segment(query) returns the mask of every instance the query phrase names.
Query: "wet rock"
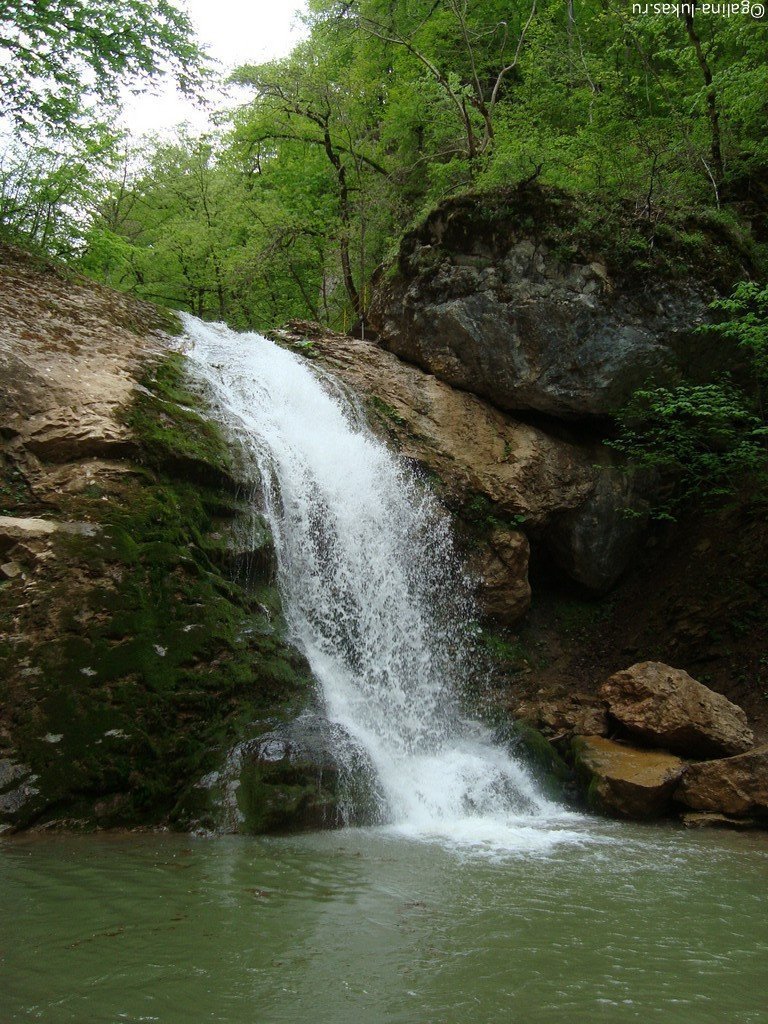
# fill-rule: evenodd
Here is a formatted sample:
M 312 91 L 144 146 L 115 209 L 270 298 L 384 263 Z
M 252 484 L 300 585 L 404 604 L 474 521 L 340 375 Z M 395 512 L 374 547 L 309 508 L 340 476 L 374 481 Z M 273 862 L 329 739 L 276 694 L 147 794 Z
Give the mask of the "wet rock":
M 652 376 L 659 380 L 718 357 L 713 348 L 692 339 L 692 328 L 704 319 L 712 288 L 704 270 L 678 281 L 645 270 L 638 288 L 640 275 L 614 274 L 586 248 L 579 253 L 577 211 L 563 195 L 533 186 L 478 199 L 470 196 L 445 201 L 402 240 L 396 274 L 384 282 L 375 295 L 370 317 L 384 347 L 457 387 L 473 392 L 510 411 L 530 410 L 562 418 L 605 417 L 621 406 L 635 388 Z
M 235 746 L 229 753 L 221 770 L 209 774 L 199 781 L 180 810 L 181 819 L 221 832 L 256 834 L 276 833 L 281 834 L 336 827 L 350 823 L 354 806 L 356 822 L 372 819 L 375 800 L 370 790 L 373 774 L 365 756 L 353 743 L 341 727 L 331 724 L 321 714 L 306 712 L 290 722 L 283 723 Z M 371 809 L 366 819 L 366 807 Z
M 23 779 L 28 778 L 32 773 L 30 766 L 15 762 L 8 758 L 0 759 L 0 793 L 8 789 L 16 783 Z
M 526 765 L 541 791 L 547 798 L 561 802 L 566 801 L 573 797 L 573 773 L 561 756 L 542 733 L 525 722 L 515 721 L 508 728 L 498 731 L 494 738 L 497 743 L 505 743 L 513 756 L 520 758 Z
M 38 785 L 38 777 L 31 773 L 31 768 L 27 765 L 16 763 L 8 759 L 3 759 L 0 763 L 0 831 L 10 831 L 27 826 L 45 806 L 46 801 Z
M 623 470 L 619 464 L 601 453 L 595 453 L 595 481 L 593 489 L 582 504 L 555 517 L 546 535 L 548 549 L 554 561 L 573 579 L 596 593 L 606 592 L 617 582 L 631 561 L 647 526 L 647 502 L 640 495 L 651 487 L 650 480 L 643 480 Z M 626 513 L 632 508 L 632 516 Z
M 560 699 L 530 700 L 522 702 L 518 705 L 515 714 L 516 718 L 529 723 L 542 732 L 547 739 L 556 743 L 573 738 L 574 735 L 605 736 L 610 732 L 608 718 L 604 703 L 600 699 L 588 694 L 571 694 Z
M 223 560 L 237 575 L 249 580 L 254 578 L 265 579 L 274 579 L 277 571 L 277 559 L 272 536 L 265 520 L 261 515 L 253 513 L 237 520 L 219 538 L 223 546 Z
M 114 408 L 109 404 L 100 407 L 92 405 L 85 409 L 78 410 L 76 418 L 69 409 L 54 409 L 31 418 L 26 426 L 25 448 L 47 462 L 66 462 L 93 457 L 120 458 L 138 455 L 139 449 L 127 426 L 114 419 Z
M 54 534 L 61 533 L 80 536 L 94 536 L 98 531 L 98 527 L 89 523 L 77 523 L 48 520 L 41 518 L 18 518 L 7 516 L 0 516 L 0 552 L 10 550 L 18 544 L 50 539 Z
M 762 827 L 761 823 L 756 818 L 737 818 L 715 813 L 687 813 L 682 815 L 681 820 L 685 827 L 690 829 L 711 828 L 742 831 Z
M 528 564 L 531 546 L 523 533 L 512 531 L 494 530 L 483 545 L 471 555 L 468 567 L 471 573 L 479 579 L 480 589 L 480 602 L 483 612 L 503 625 L 511 625 L 520 619 L 529 609 L 531 598 L 531 590 L 528 578 Z
M 708 758 L 744 752 L 754 744 L 754 738 L 743 710 L 724 697 L 698 682 L 685 672 L 657 662 L 642 662 L 612 676 L 599 691 L 607 704 L 611 717 L 632 734 L 653 745 L 693 758 Z
M 726 758 L 703 762 L 689 766 L 675 794 L 675 799 L 695 811 L 738 817 L 754 816 L 768 822 L 768 745 L 762 745 L 746 753 Z
M 313 361 L 325 368 L 364 401 L 372 427 L 397 448 L 404 457 L 419 465 L 446 503 L 488 535 L 500 525 L 518 526 L 522 522 L 525 535 L 549 549 L 555 561 L 574 579 L 599 591 L 608 588 L 626 569 L 642 528 L 642 521 L 625 516 L 626 506 L 638 507 L 634 480 L 609 458 L 597 442 L 578 444 L 552 436 L 539 427 L 519 422 L 475 395 L 455 389 L 368 341 L 337 335 L 311 324 L 295 322 L 276 339 L 305 355 L 309 337 Z M 514 595 L 510 619 L 524 602 L 528 576 L 521 549 L 508 561 L 514 568 L 504 586 Z M 488 547 L 489 595 L 480 597 L 498 607 L 505 602 L 498 589 L 503 571 Z
M 46 805 L 46 798 L 41 792 L 39 786 L 35 784 L 38 780 L 38 775 L 30 775 L 26 765 L 17 765 L 13 766 L 20 774 L 12 775 L 14 782 L 19 777 L 25 778 L 20 784 L 7 788 L 0 796 L 0 827 L 4 831 L 8 831 L 18 828 L 23 828 L 31 822 Z
M 664 751 L 641 749 L 596 736 L 577 736 L 572 746 L 576 771 L 585 789 L 588 804 L 595 811 L 616 817 L 631 819 L 647 819 L 663 816 L 671 811 L 672 797 L 684 769 L 684 761 Z

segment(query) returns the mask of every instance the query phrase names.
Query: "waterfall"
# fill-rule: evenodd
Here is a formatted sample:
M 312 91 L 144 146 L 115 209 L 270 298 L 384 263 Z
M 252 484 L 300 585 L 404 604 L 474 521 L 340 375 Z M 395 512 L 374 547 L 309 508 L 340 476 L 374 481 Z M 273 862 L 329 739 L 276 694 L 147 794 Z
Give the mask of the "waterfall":
M 306 656 L 321 687 L 325 712 L 366 754 L 375 772 L 381 818 L 390 828 L 417 837 L 539 847 L 571 837 L 563 824 L 574 819 L 542 797 L 524 767 L 493 741 L 487 728 L 462 714 L 460 695 L 473 670 L 471 593 L 452 545 L 450 523 L 437 501 L 415 474 L 369 431 L 360 412 L 335 383 L 299 357 L 257 334 L 241 333 L 184 316 L 190 358 L 210 390 L 226 426 L 235 431 L 258 463 L 266 512 L 275 539 L 281 593 L 292 638 Z

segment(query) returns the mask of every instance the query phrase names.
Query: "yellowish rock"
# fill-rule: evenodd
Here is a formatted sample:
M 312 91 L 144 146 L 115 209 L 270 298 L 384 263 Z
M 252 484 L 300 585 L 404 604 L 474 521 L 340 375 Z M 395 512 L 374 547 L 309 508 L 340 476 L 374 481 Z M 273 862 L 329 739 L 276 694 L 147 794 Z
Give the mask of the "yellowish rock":
M 685 765 L 680 758 L 660 750 L 645 750 L 599 736 L 579 736 L 574 739 L 573 746 L 576 771 L 586 788 L 588 801 L 593 810 L 612 816 L 633 819 L 644 819 L 662 816 L 671 810 L 673 793 L 682 775 Z

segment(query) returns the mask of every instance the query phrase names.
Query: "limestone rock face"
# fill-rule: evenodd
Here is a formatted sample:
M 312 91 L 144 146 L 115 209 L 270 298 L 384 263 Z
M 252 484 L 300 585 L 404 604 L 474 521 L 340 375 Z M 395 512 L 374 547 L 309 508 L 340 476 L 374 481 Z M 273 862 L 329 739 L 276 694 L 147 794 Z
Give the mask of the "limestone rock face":
M 95 524 L 87 523 L 74 523 L 54 521 L 36 517 L 19 518 L 8 516 L 0 516 L 0 552 L 11 549 L 19 543 L 44 540 L 57 533 L 62 533 L 83 536 L 92 536 L 99 530 Z
M 602 451 L 594 454 L 594 487 L 582 505 L 558 515 L 548 530 L 548 543 L 553 558 L 569 576 L 590 590 L 598 593 L 607 591 L 614 585 L 630 561 L 645 530 L 647 518 L 644 514 L 626 516 L 626 508 L 642 513 L 646 504 L 640 493 L 644 481 L 624 471 Z
M 297 712 L 315 693 L 307 663 L 287 641 L 280 597 L 274 582 L 274 549 L 269 531 L 251 515 L 238 494 L 235 460 L 187 378 L 181 356 L 164 331 L 173 321 L 154 307 L 93 284 L 0 244 L 0 833 L 33 828 L 116 827 L 177 822 L 176 805 L 200 777 L 220 763 L 227 746 L 246 736 L 246 725 L 269 714 L 279 720 Z M 264 774 L 249 806 L 256 821 L 284 797 L 281 814 L 304 813 L 303 801 L 289 799 L 293 782 Z
M 640 749 L 597 736 L 577 736 L 572 745 L 577 773 L 586 785 L 589 804 L 595 810 L 610 816 L 633 819 L 644 819 L 662 816 L 671 809 L 672 796 L 683 772 L 684 761 L 664 751 Z
M 752 816 L 768 818 L 768 745 L 762 745 L 748 752 L 731 757 L 698 763 L 690 766 L 685 773 L 675 794 L 675 799 L 696 811 L 739 817 Z
M 306 323 L 293 322 L 289 330 L 275 335 L 278 341 L 310 356 L 362 399 L 373 427 L 434 480 L 444 499 L 459 515 L 477 500 L 491 508 L 494 520 L 523 521 L 524 532 L 548 548 L 559 565 L 577 581 L 601 591 L 611 585 L 626 567 L 638 537 L 640 521 L 625 516 L 626 504 L 633 504 L 624 472 L 601 455 L 597 443 L 577 444 L 552 436 L 535 426 L 517 421 L 478 397 L 448 385 L 368 341 L 336 335 Z M 506 603 L 518 604 L 527 584 L 522 574 L 515 576 Z M 491 568 L 498 553 L 491 542 L 484 560 L 495 578 L 500 570 Z M 520 556 L 512 561 L 522 571 L 525 567 Z
M 698 682 L 685 672 L 657 662 L 642 662 L 612 676 L 601 688 L 601 694 L 607 703 L 610 715 L 632 734 L 651 744 L 694 758 L 718 757 L 744 752 L 753 746 L 754 738 L 743 710 L 724 697 Z
M 514 531 L 496 530 L 491 533 L 486 544 L 470 559 L 469 568 L 480 579 L 480 600 L 484 612 L 503 625 L 511 625 L 523 616 L 530 606 L 531 590 L 528 578 L 529 543 L 524 534 Z
M 364 402 L 374 429 L 397 446 L 401 453 L 440 480 L 446 498 L 456 507 L 466 502 L 468 496 L 481 496 L 493 505 L 496 516 L 521 516 L 534 527 L 548 522 L 555 513 L 579 508 L 596 487 L 592 452 L 551 437 L 538 428 L 516 421 L 475 396 L 453 388 L 401 360 L 372 343 L 323 331 L 313 324 L 293 322 L 290 332 L 275 336 L 301 354 L 308 348 L 303 339 L 310 337 L 313 362 L 328 370 Z
M 484 196 L 481 204 L 469 197 L 447 201 L 402 240 L 397 274 L 378 290 L 371 317 L 384 347 L 453 385 L 490 399 L 495 405 L 511 411 L 530 410 L 562 418 L 603 417 L 615 411 L 651 374 L 658 379 L 688 367 L 693 361 L 692 328 L 704 318 L 710 287 L 689 274 L 685 283 L 673 283 L 662 275 L 644 274 L 641 288 L 637 274 L 614 275 L 586 247 L 580 254 L 572 244 L 578 232 L 573 209 L 561 197 L 533 188 L 508 195 Z M 705 360 L 707 354 L 699 347 L 698 360 Z

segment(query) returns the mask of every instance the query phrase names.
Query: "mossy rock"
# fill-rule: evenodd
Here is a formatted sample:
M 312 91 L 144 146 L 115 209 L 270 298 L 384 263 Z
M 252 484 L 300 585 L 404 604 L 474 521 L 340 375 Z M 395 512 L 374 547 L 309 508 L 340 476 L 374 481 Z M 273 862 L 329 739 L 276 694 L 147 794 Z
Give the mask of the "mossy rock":
M 42 561 L 33 553 L 24 556 L 25 578 L 35 580 L 31 599 L 21 599 L 23 580 L 0 588 L 0 701 L 9 724 L 6 749 L 15 762 L 28 766 L 38 794 L 0 820 L 20 828 L 51 819 L 103 826 L 168 823 L 182 793 L 199 777 L 215 769 L 252 722 L 270 715 L 296 715 L 314 696 L 314 684 L 306 661 L 288 643 L 275 579 L 272 543 L 263 518 L 250 533 L 257 539 L 247 572 L 234 573 L 224 540 L 238 516 L 252 514 L 238 491 L 236 463 L 221 432 L 205 418 L 205 404 L 186 386 L 183 358 L 174 354 L 151 367 L 126 417 L 140 446 L 141 457 L 121 479 L 119 494 L 106 495 L 96 486 L 67 499 L 66 516 L 96 524 L 94 536 L 55 535 Z M 258 820 L 257 803 L 268 791 L 254 789 L 251 816 Z
M 574 776 L 572 771 L 563 759 L 542 733 L 527 723 L 517 721 L 510 724 L 503 732 L 503 738 L 512 754 L 524 762 L 544 795 L 549 799 L 556 801 L 571 801 L 573 794 Z
M 445 253 L 473 254 L 482 261 L 501 259 L 516 239 L 531 238 L 546 245 L 563 263 L 604 261 L 612 276 L 632 287 L 643 288 L 648 274 L 677 279 L 703 275 L 725 294 L 738 279 L 760 274 L 763 261 L 747 229 L 732 214 L 716 211 L 668 218 L 657 224 L 638 219 L 633 204 L 619 202 L 598 206 L 583 196 L 536 182 L 527 182 L 515 186 L 459 195 L 442 201 L 402 238 L 398 256 L 398 272 L 405 278 L 437 269 Z
M 381 803 L 377 793 L 371 763 L 342 727 L 328 721 L 320 708 L 305 707 L 301 713 L 254 722 L 244 731 L 251 735 L 229 751 L 220 769 L 201 779 L 183 795 L 174 813 L 177 820 L 191 827 L 217 831 L 236 831 L 251 834 L 275 833 L 280 834 L 337 827 L 343 824 L 370 824 L 378 821 Z

